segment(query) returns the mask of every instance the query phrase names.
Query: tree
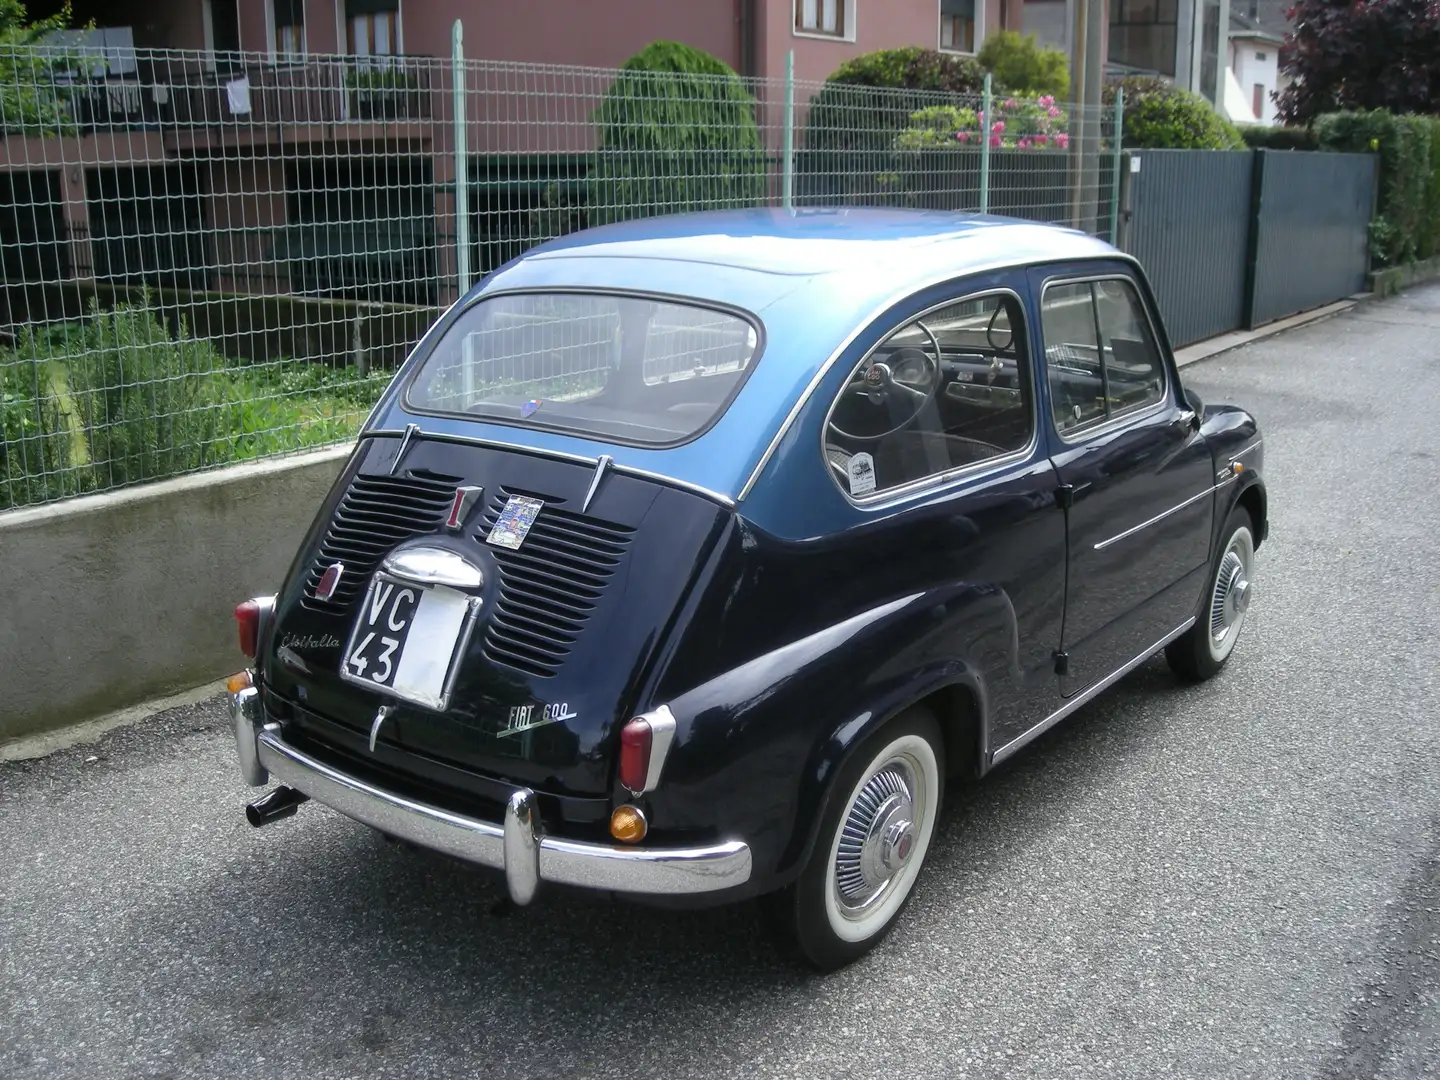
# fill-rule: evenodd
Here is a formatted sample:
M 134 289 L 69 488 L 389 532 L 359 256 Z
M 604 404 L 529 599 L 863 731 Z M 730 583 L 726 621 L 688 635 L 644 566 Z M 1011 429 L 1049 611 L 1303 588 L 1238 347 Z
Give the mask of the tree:
M 992 75 L 994 89 L 1024 95 L 1050 96 L 1062 101 L 1068 96 L 1070 89 L 1070 74 L 1067 56 L 1062 50 L 1040 46 L 1034 34 L 1023 36 L 1016 31 L 1002 30 L 988 36 L 977 57 L 979 64 Z
M 1244 143 L 1235 126 L 1221 116 L 1206 99 L 1158 77 L 1146 76 L 1131 76 L 1104 85 L 1101 104 L 1107 109 L 1114 108 L 1119 88 L 1124 90 L 1123 146 L 1127 148 L 1225 149 L 1244 149 Z
M 66 106 L 69 91 L 55 79 L 56 69 L 66 66 L 66 55 L 54 50 L 37 48 L 47 36 L 70 26 L 71 12 L 68 2 L 57 14 L 29 23 L 27 10 L 19 0 L 0 0 L 0 132 L 8 134 L 53 134 L 71 127 Z
M 596 112 L 597 146 L 589 178 L 588 223 L 593 225 L 639 217 L 712 208 L 756 205 L 765 198 L 766 162 L 755 114 L 755 100 L 734 70 L 706 52 L 678 43 L 661 41 L 650 44 L 625 62 Z
M 1278 113 L 1286 122 L 1307 124 L 1321 114 L 1343 110 L 1386 109 L 1396 113 L 1440 113 L 1440 5 L 1431 0 L 1298 0 L 1291 13 L 1294 29 L 1287 37 L 1281 69 L 1293 82 L 1278 98 Z

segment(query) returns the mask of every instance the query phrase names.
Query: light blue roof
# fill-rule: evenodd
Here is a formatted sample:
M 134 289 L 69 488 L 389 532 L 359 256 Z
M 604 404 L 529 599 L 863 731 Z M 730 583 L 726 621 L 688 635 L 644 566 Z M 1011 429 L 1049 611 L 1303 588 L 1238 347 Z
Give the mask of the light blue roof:
M 863 327 L 890 306 L 922 288 L 973 273 L 1053 260 L 1125 257 L 1102 241 L 1076 230 L 1000 217 L 933 211 L 857 208 L 758 209 L 676 215 L 638 220 L 581 231 L 537 247 L 486 278 L 471 296 L 515 289 L 569 287 L 644 290 L 723 303 L 752 312 L 761 320 L 766 336 L 764 351 L 730 408 L 702 437 L 669 450 L 618 446 L 601 441 L 467 419 L 422 418 L 422 428 L 589 456 L 610 454 L 618 465 L 648 470 L 733 499 L 737 497 L 774 436 L 829 358 Z M 396 429 L 412 418 L 393 400 L 379 411 L 377 426 Z

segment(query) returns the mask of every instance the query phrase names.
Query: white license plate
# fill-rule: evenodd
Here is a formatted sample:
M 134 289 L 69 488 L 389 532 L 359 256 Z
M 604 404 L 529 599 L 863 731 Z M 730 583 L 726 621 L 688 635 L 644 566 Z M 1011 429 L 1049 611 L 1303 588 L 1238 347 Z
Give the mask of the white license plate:
M 439 711 L 447 709 L 455 677 L 478 614 L 481 599 L 443 586 L 423 586 L 377 571 L 365 594 L 340 666 L 342 679 L 375 691 Z

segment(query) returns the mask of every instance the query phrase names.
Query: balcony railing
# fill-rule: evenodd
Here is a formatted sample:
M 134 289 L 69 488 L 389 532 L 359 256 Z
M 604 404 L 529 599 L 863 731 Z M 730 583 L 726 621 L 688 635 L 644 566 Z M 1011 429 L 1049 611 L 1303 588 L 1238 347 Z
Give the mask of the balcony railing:
M 26 74 L 35 80 L 26 97 L 42 103 L 38 121 L 15 123 L 0 99 L 4 134 L 95 133 L 151 129 L 235 127 L 425 121 L 432 119 L 438 82 L 436 59 L 422 56 L 366 57 L 330 57 L 292 62 L 257 63 L 255 55 L 137 50 L 135 62 L 124 75 L 105 74 L 105 64 L 85 58 L 77 63 L 72 52 L 47 64 L 29 64 Z

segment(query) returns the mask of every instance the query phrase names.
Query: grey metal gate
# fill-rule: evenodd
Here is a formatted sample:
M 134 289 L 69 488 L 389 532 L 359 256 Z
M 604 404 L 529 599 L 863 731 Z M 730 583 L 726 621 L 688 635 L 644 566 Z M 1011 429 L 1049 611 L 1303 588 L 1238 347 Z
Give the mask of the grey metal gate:
M 1139 160 L 1139 171 L 1130 175 L 1129 205 L 1132 211 L 1125 248 L 1139 259 L 1152 285 L 1174 348 L 1239 328 L 1245 315 L 1247 255 L 1251 213 L 1252 152 L 1245 151 L 1145 150 L 1130 152 L 1132 161 Z
M 1256 225 L 1252 307 L 1245 324 L 1252 326 L 1323 305 L 1364 290 L 1367 269 L 1368 231 L 1375 195 L 1377 160 L 1376 155 L 1258 151 L 1257 179 L 1260 189 Z

